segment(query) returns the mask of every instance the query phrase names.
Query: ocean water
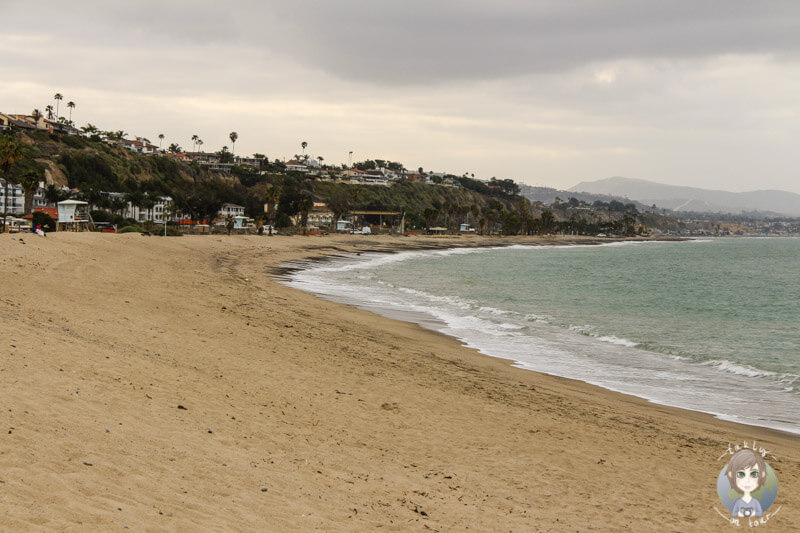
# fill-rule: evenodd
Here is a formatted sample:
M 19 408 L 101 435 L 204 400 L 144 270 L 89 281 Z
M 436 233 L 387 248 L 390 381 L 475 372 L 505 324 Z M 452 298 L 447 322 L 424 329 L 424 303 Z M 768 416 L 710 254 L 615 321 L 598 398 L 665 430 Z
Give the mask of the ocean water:
M 345 256 L 321 263 L 302 264 L 283 281 L 295 287 L 394 318 L 412 321 L 452 336 L 487 355 L 511 359 L 521 368 L 580 380 L 658 403 L 710 413 L 724 419 L 800 433 L 800 238 L 743 238 L 666 242 L 623 243 L 583 246 L 521 246 Z

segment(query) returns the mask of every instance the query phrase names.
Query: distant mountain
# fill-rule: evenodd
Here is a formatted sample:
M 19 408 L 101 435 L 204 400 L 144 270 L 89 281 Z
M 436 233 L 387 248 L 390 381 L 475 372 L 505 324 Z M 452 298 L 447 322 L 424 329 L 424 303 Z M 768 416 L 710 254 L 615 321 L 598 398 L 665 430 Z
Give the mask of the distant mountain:
M 565 201 L 572 198 L 591 204 L 598 200 L 607 203 L 613 201 L 619 201 L 626 204 L 633 203 L 640 210 L 645 210 L 653 204 L 644 204 L 640 202 L 629 199 L 621 195 L 613 195 L 583 192 L 572 192 L 548 187 L 532 186 L 520 183 L 520 194 L 529 200 L 546 204 L 553 204 L 558 199 Z
M 592 182 L 583 182 L 569 189 L 570 192 L 579 192 L 622 196 L 642 203 L 676 211 L 685 211 L 740 214 L 754 211 L 789 216 L 800 216 L 800 194 L 776 190 L 762 190 L 740 193 L 679 186 L 666 185 L 643 180 L 620 177 L 613 177 Z

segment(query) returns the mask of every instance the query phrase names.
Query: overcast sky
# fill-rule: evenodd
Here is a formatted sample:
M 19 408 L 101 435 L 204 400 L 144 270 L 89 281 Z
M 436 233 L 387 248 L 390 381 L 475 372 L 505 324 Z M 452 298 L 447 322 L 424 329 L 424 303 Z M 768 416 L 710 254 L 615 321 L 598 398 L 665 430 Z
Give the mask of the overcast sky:
M 136 2 L 0 0 L 0 113 L 28 113 L 54 103 L 53 94 L 62 92 L 61 115 L 68 115 L 65 104 L 74 100 L 73 121 L 157 140 L 158 133 L 190 150 L 192 134 L 199 135 L 207 152 L 231 145 L 228 134 L 237 131 L 236 154 L 266 153 L 270 158 L 288 159 L 301 152 L 300 141 L 308 142 L 307 153 L 333 164 L 375 158 L 400 161 L 408 168 L 502 178 L 565 189 L 579 182 L 619 176 L 723 190 L 779 189 L 800 192 L 800 1 L 713 0 L 660 2 L 643 0 L 231 0 L 227 2 L 146 0 Z

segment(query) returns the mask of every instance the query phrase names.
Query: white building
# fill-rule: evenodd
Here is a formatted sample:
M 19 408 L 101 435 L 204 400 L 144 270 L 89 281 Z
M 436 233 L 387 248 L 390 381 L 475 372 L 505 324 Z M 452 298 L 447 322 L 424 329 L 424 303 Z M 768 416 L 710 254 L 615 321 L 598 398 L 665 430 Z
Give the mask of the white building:
M 230 203 L 224 203 L 221 208 L 219 212 L 219 217 L 223 218 L 227 218 L 228 216 L 235 217 L 239 216 L 243 218 L 245 211 L 245 207 Z
M 0 179 L 0 213 L 2 213 L 4 204 L 9 215 L 22 215 L 24 211 L 24 191 L 18 184 L 9 183 L 8 190 L 8 196 L 7 205 L 5 202 L 5 180 Z M 48 205 L 44 199 L 43 182 L 40 182 L 39 187 L 34 195 L 33 208 L 42 207 Z
M 158 146 L 153 145 L 145 139 L 138 139 L 136 140 L 122 140 L 121 142 L 123 146 L 132 151 L 138 153 L 150 155 L 154 155 L 158 154 L 159 150 Z
M 291 161 L 286 163 L 285 162 L 286 171 L 292 171 L 305 173 L 309 172 L 308 166 L 299 162 L 295 161 Z
M 168 196 L 164 197 L 156 197 L 154 206 L 150 210 L 132 205 L 129 201 L 126 207 L 123 211 L 122 215 L 126 218 L 131 218 L 140 223 L 147 221 L 163 224 L 165 220 L 165 214 L 166 206 L 172 202 L 172 198 Z M 110 197 L 124 197 L 119 193 L 108 193 Z

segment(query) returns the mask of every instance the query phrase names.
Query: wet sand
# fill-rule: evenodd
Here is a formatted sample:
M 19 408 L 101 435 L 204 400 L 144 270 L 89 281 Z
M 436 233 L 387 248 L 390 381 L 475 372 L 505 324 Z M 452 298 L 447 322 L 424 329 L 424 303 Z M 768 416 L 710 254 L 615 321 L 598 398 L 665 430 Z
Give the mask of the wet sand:
M 202 236 L 174 238 L 61 233 L 48 236 L 0 235 L 0 413 L 0 531 L 196 531 L 426 531 L 725 531 L 735 528 L 717 513 L 716 479 L 728 444 L 754 440 L 771 452 L 767 459 L 778 475 L 780 492 L 765 530 L 790 531 L 800 522 L 800 438 L 773 431 L 721 421 L 707 415 L 665 407 L 582 383 L 521 370 L 461 346 L 456 340 L 418 327 L 320 299 L 274 282 L 272 276 L 283 261 L 348 252 L 527 242 L 531 239 L 357 236 L 291 237 Z

